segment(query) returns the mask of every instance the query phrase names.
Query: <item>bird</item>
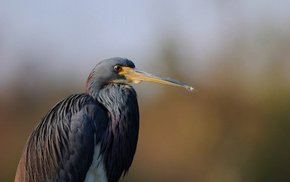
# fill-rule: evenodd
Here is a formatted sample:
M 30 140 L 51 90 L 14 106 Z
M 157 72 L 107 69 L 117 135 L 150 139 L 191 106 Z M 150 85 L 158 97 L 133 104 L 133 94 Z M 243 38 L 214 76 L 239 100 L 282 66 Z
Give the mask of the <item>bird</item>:
M 98 63 L 90 73 L 86 82 L 86 88 L 84 93 L 70 95 L 59 102 L 46 114 L 32 132 L 27 141 L 18 165 L 15 177 L 15 182 L 33 182 L 52 181 L 89 182 L 93 181 L 108 182 L 116 182 L 127 173 L 131 165 L 136 151 L 139 129 L 139 110 L 136 92 L 130 83 L 139 83 L 143 81 L 153 82 L 175 86 L 183 87 L 190 91 L 195 90 L 190 86 L 177 80 L 149 73 L 136 69 L 134 63 L 130 60 L 126 58 L 115 57 L 104 60 Z

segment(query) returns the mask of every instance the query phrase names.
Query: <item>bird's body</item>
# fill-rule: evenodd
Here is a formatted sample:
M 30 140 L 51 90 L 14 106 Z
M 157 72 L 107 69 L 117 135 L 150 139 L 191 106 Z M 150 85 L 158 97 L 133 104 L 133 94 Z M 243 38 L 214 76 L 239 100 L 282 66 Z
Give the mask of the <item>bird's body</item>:
M 127 172 L 132 163 L 137 144 L 139 127 L 139 112 L 136 93 L 132 86 L 125 83 L 131 82 L 130 71 L 135 67 L 133 63 L 126 59 L 118 58 L 114 58 L 99 63 L 91 73 L 88 79 L 86 87 L 86 93 L 72 95 L 67 97 L 54 106 L 45 116 L 30 135 L 18 166 L 15 181 L 35 182 L 44 181 L 104 181 L 113 182 L 118 181 L 121 176 Z

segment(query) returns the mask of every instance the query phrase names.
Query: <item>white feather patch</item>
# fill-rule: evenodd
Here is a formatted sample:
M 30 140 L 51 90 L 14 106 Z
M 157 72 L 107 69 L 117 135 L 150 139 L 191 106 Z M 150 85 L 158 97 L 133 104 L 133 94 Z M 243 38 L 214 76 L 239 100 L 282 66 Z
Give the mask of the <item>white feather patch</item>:
M 94 151 L 93 161 L 87 173 L 85 180 L 85 182 L 107 182 L 108 180 L 106 174 L 105 167 L 103 163 L 103 159 L 101 155 L 99 155 L 100 153 L 100 144 L 99 144 L 95 146 Z

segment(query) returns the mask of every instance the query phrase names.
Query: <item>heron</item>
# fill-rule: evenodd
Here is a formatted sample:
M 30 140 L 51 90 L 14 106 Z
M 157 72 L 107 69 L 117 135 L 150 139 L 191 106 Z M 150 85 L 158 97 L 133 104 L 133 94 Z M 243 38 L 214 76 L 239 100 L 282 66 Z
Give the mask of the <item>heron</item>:
M 133 62 L 125 58 L 116 57 L 100 61 L 94 68 L 89 75 L 86 84 L 85 93 L 75 94 L 68 96 L 56 104 L 42 119 L 32 132 L 28 139 L 18 165 L 15 180 L 17 182 L 67 181 L 74 182 L 86 181 L 115 182 L 127 173 L 131 165 L 136 151 L 139 129 L 139 111 L 136 92 L 130 83 L 139 83 L 143 81 L 153 82 L 175 86 L 183 87 L 191 91 L 195 90 L 190 86 L 177 80 L 149 73 L 136 69 Z

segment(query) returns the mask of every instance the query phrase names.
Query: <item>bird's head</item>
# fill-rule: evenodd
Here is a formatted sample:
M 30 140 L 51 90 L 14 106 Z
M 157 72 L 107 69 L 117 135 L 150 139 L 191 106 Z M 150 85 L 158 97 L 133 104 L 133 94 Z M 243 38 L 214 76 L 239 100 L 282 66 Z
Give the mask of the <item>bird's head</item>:
M 86 88 L 87 93 L 97 92 L 106 85 L 110 83 L 139 83 L 143 81 L 153 82 L 157 83 L 170 85 L 175 86 L 184 87 L 188 90 L 193 92 L 194 88 L 182 82 L 170 78 L 152 74 L 142 71 L 135 69 L 135 66 L 133 62 L 125 58 L 115 57 L 117 58 L 112 58 L 104 60 L 97 64 L 90 74 L 87 81 Z

